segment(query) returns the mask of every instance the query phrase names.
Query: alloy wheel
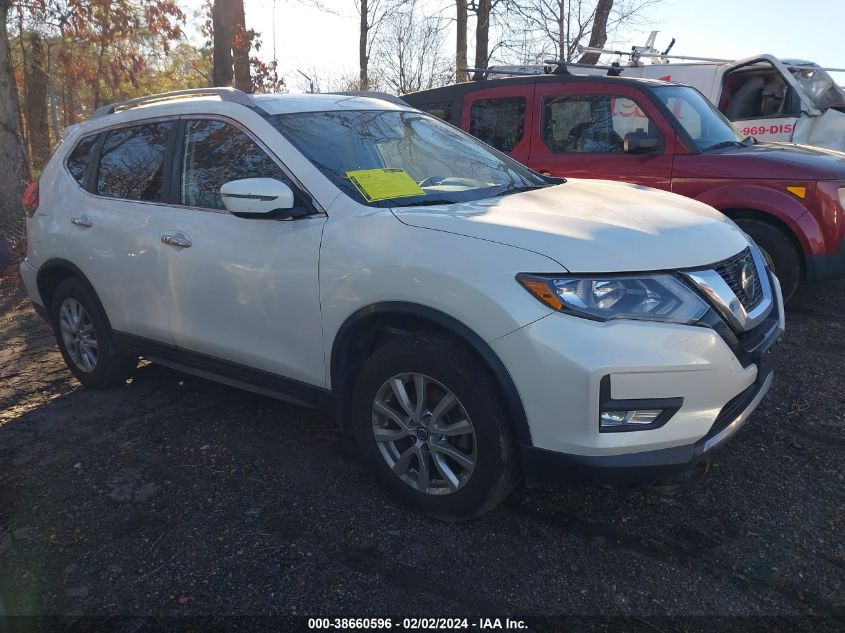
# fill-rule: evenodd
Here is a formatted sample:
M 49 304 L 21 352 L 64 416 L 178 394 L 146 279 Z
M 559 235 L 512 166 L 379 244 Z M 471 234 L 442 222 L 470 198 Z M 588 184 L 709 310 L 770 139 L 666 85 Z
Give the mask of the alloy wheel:
M 93 323 L 87 312 L 80 302 L 69 296 L 62 303 L 59 310 L 59 324 L 61 336 L 66 350 L 74 364 L 82 371 L 90 373 L 96 368 L 98 357 L 98 343 Z
M 377 391 L 372 408 L 372 433 L 381 455 L 394 474 L 406 484 L 420 492 L 433 495 L 446 495 L 460 490 L 470 479 L 476 466 L 477 450 L 475 431 L 469 416 L 456 395 L 438 381 L 421 373 L 403 373 L 391 377 Z

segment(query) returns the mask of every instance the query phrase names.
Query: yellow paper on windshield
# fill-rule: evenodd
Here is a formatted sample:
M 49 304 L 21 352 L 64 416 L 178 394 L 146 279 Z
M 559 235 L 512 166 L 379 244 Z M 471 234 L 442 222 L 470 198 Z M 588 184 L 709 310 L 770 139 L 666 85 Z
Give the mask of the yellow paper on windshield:
M 345 172 L 348 178 L 368 202 L 372 202 L 386 199 L 421 195 L 425 195 L 424 191 L 410 175 L 402 169 L 389 169 L 372 169 L 351 171 Z

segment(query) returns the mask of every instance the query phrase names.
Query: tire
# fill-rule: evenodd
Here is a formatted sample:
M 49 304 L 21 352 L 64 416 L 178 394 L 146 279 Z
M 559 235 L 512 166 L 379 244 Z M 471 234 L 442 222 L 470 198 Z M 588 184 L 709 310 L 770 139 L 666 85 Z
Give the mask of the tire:
M 437 333 L 421 333 L 393 340 L 381 347 L 366 361 L 355 382 L 351 407 L 353 431 L 361 453 L 373 469 L 378 480 L 391 495 L 420 512 L 450 521 L 463 520 L 479 516 L 491 510 L 511 492 L 519 480 L 515 440 L 494 380 L 487 368 L 457 340 Z M 408 408 L 416 411 L 416 394 L 420 383 L 425 396 L 422 416 L 416 421 L 407 414 Z M 382 414 L 383 408 L 376 403 L 382 403 L 403 419 L 407 427 L 403 429 L 393 417 Z M 397 379 L 405 389 L 407 409 L 402 408 L 396 388 Z M 403 436 L 393 442 L 376 440 L 376 431 L 383 437 Z M 421 467 L 422 459 L 428 463 L 428 487 Z M 438 406 L 450 401 L 448 393 L 456 400 L 438 414 Z M 408 450 L 413 456 L 402 461 Z M 471 469 L 465 467 L 468 462 L 474 463 Z M 392 468 L 387 459 L 395 460 Z
M 61 354 L 72 373 L 83 385 L 93 388 L 104 388 L 122 385 L 137 366 L 137 357 L 121 353 L 117 350 L 107 317 L 96 295 L 89 285 L 76 278 L 69 278 L 59 283 L 53 292 L 50 313 L 50 318 Z
M 738 218 L 735 223 L 751 237 L 764 252 L 780 282 L 784 301 L 788 300 L 793 294 L 797 288 L 801 278 L 801 256 L 795 247 L 792 241 L 783 231 L 769 223 L 755 219 Z

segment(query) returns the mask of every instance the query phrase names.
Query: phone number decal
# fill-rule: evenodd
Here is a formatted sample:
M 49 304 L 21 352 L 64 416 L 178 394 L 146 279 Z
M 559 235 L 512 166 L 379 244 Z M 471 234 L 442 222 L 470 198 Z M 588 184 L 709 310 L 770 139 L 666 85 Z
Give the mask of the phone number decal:
M 754 136 L 770 134 L 791 134 L 793 131 L 793 124 L 784 124 L 780 125 L 758 126 L 743 127 L 740 133 L 744 136 Z

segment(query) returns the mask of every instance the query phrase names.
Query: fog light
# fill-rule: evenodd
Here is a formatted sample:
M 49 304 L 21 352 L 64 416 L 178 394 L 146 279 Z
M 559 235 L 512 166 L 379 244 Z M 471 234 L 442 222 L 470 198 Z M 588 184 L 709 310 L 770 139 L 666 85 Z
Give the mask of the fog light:
M 635 428 L 639 425 L 649 425 L 654 423 L 664 411 L 663 409 L 643 409 L 641 410 L 635 410 L 603 411 L 600 415 L 600 427 L 602 430 L 611 428 L 615 429 L 621 427 Z

